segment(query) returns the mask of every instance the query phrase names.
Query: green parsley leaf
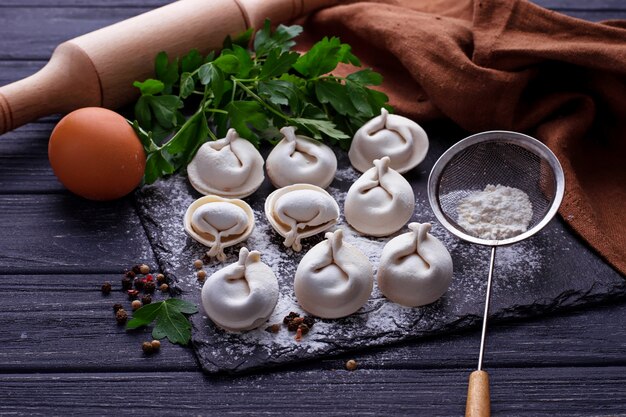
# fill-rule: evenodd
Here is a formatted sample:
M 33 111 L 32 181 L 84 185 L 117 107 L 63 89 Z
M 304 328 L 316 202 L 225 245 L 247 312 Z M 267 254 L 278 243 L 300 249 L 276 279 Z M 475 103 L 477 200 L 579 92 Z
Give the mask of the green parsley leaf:
M 155 62 L 155 72 L 157 79 L 163 82 L 164 86 L 164 91 L 166 94 L 170 94 L 172 90 L 173 86 L 178 80 L 179 73 L 178 72 L 178 58 L 171 62 L 170 63 L 166 52 L 160 52 L 157 56 Z
M 318 133 L 313 137 L 321 139 L 320 132 L 325 134 L 332 138 L 339 140 L 344 139 L 349 139 L 350 137 L 343 132 L 337 129 L 336 128 L 335 124 L 327 120 L 322 120 L 299 118 L 294 118 L 292 121 L 303 126 L 314 133 Z
M 380 85 L 382 82 L 382 76 L 378 73 L 374 72 L 370 67 L 365 69 L 361 70 L 348 75 L 346 79 L 364 85 Z
M 302 32 L 303 28 L 297 25 L 291 26 L 279 25 L 274 33 L 271 32 L 271 26 L 270 21 L 266 18 L 263 28 L 256 33 L 254 43 L 254 47 L 257 57 L 262 57 L 268 54 L 271 50 L 276 49 L 282 53 L 290 50 L 295 45 L 295 41 L 291 40 Z
M 355 65 L 360 65 L 360 62 L 351 54 L 349 45 L 345 44 L 341 44 L 339 38 L 335 37 L 330 38 L 324 37 L 321 41 L 317 42 L 308 52 L 300 56 L 296 63 L 293 66 L 294 69 L 304 76 L 313 78 L 330 72 L 334 70 L 340 62 L 352 63 Z
M 315 92 L 318 99 L 321 103 L 329 103 L 339 114 L 348 115 L 356 113 L 357 111 L 350 98 L 346 86 L 338 82 L 331 80 L 320 80 L 315 85 Z
M 182 73 L 191 73 L 200 67 L 203 63 L 203 57 L 197 49 L 193 49 L 181 59 L 181 69 Z
M 259 79 L 265 79 L 279 76 L 288 71 L 291 67 L 299 58 L 299 54 L 295 52 L 290 52 L 280 53 L 275 49 L 270 51 L 259 76 Z
M 165 86 L 163 82 L 158 80 L 152 79 L 148 79 L 143 82 L 135 81 L 132 85 L 140 89 L 142 95 L 152 95 L 160 93 L 164 90 Z
M 302 56 L 290 50 L 295 44 L 294 38 L 302 32 L 302 27 L 280 25 L 273 30 L 268 19 L 254 37 L 253 50 L 249 50 L 251 30 L 235 38 L 225 38 L 223 50 L 217 55 L 214 50 L 204 57 L 196 50 L 192 50 L 181 58 L 170 60 L 164 52 L 157 54 L 155 61 L 155 78 L 133 84 L 143 93 L 135 104 L 135 128 L 148 155 L 144 182 L 150 183 L 161 177 L 184 168 L 194 156 L 199 146 L 207 140 L 224 136 L 229 128 L 235 128 L 241 136 L 258 146 L 262 140 L 274 145 L 280 137 L 279 129 L 289 125 L 296 126 L 299 133 L 348 149 L 353 133 L 369 118 L 379 113 L 381 106 L 390 109 L 387 96 L 368 87 L 382 83 L 382 77 L 369 68 L 360 70 L 344 78 L 331 74 L 340 62 L 360 67 L 360 60 L 352 53 L 350 45 L 343 43 L 336 37 L 322 39 Z
M 230 54 L 226 54 L 220 56 L 213 61 L 212 64 L 227 74 L 236 74 L 239 69 L 239 59 L 234 55 Z
M 257 147 L 260 142 L 258 135 L 251 129 L 254 128 L 259 132 L 269 127 L 269 123 L 261 105 L 255 101 L 232 101 L 226 107 L 230 119 L 231 127 L 235 128 L 239 135 L 249 140 Z
M 191 95 L 195 89 L 195 82 L 192 73 L 188 72 L 183 72 L 181 76 L 180 84 L 180 88 L 179 95 L 181 99 L 185 99 Z
M 163 147 L 169 154 L 174 155 L 179 154 L 178 157 L 183 164 L 190 162 L 199 146 L 206 141 L 208 134 L 208 126 L 206 118 L 203 113 L 199 112 L 188 119 L 181 128 Z
M 156 324 L 152 332 L 152 336 L 156 339 L 161 339 L 166 337 L 172 343 L 187 345 L 191 337 L 191 324 L 188 319 L 184 314 L 195 314 L 198 310 L 194 304 L 182 300 L 170 298 L 166 300 L 145 305 L 134 312 L 133 317 L 126 325 L 127 330 L 134 329 L 151 324 L 156 319 Z
M 152 113 L 160 125 L 166 128 L 170 128 L 176 126 L 177 122 L 177 114 L 178 109 L 182 108 L 183 104 L 179 97 L 174 95 L 160 95 L 158 96 L 143 96 L 151 110 Z

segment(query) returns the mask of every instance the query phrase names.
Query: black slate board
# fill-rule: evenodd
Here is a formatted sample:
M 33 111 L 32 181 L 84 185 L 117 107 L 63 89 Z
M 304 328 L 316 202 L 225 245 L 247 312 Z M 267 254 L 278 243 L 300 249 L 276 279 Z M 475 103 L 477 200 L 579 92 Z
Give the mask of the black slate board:
M 260 329 L 239 334 L 225 332 L 215 326 L 202 313 L 192 316 L 193 330 L 192 344 L 204 372 L 234 372 L 281 364 L 373 346 L 385 345 L 407 339 L 455 331 L 474 326 L 481 320 L 489 257 L 489 248 L 468 244 L 455 238 L 436 223 L 426 197 L 427 175 L 438 156 L 453 143 L 463 137 L 463 133 L 434 126 L 427 127 L 432 144 L 426 160 L 406 176 L 413 186 L 417 202 L 413 221 L 433 223 L 433 234 L 442 240 L 451 252 L 455 269 L 453 282 L 448 292 L 434 304 L 419 308 L 404 308 L 386 300 L 375 287 L 369 302 L 354 315 L 343 319 L 319 321 L 308 335 L 297 343 L 284 326 L 278 334 L 271 334 Z M 605 263 L 574 235 L 559 218 L 555 218 L 544 230 L 527 240 L 497 251 L 491 312 L 491 319 L 525 318 L 626 295 L 626 283 L 622 276 Z M 189 203 L 200 195 L 191 188 L 183 176 L 175 176 L 137 191 L 138 209 L 161 268 L 176 281 L 175 288 L 181 291 L 182 297 L 199 305 L 200 284 L 196 280 L 192 260 L 202 257 L 206 249 L 186 236 L 182 228 L 182 217 Z M 284 249 L 281 238 L 268 225 L 263 212 L 264 199 L 273 189 L 267 180 L 253 196 L 245 199 L 255 211 L 256 229 L 245 244 L 249 249 L 260 249 L 264 254 L 261 259 L 272 267 L 278 276 L 281 295 L 276 309 L 268 323 L 278 323 L 290 311 L 304 312 L 298 307 L 293 291 L 293 277 L 298 263 L 307 250 L 321 240 L 321 236 L 304 240 L 302 253 Z M 338 153 L 339 167 L 337 176 L 329 190 L 343 208 L 345 193 L 359 174 L 351 168 L 345 153 Z M 346 225 L 343 218 L 339 227 L 345 228 L 347 240 L 363 250 L 371 259 L 376 269 L 381 248 L 388 239 L 376 239 L 360 236 Z M 225 250 L 229 259 L 223 264 L 214 262 L 204 268 L 209 274 L 229 263 L 235 262 L 240 245 Z

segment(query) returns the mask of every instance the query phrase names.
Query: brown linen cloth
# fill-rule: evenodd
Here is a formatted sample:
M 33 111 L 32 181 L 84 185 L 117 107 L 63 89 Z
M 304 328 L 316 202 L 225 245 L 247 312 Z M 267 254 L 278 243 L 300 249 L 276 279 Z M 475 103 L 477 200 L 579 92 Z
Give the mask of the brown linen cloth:
M 566 193 L 559 214 L 614 267 L 626 275 L 626 107 L 626 21 L 588 22 L 549 11 L 523 0 L 395 0 L 384 2 L 353 2 L 323 10 L 308 19 L 305 26 L 309 42 L 324 35 L 336 35 L 352 45 L 366 66 L 371 66 L 385 76 L 383 88 L 397 112 L 421 122 L 446 117 L 471 132 L 499 129 L 526 132 L 547 144 L 558 157 L 565 171 Z

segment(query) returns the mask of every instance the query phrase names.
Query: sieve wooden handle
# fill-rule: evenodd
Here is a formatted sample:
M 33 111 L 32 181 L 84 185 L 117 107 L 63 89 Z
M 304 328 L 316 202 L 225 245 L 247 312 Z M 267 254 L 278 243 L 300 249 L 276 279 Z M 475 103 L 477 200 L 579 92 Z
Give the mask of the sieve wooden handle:
M 465 416 L 468 417 L 490 417 L 490 405 L 489 378 L 487 372 L 481 370 L 479 371 L 475 371 L 470 374 Z
M 84 106 L 100 106 L 114 109 L 129 103 L 138 93 L 132 85 L 133 81 L 148 78 L 153 75 L 154 56 L 161 51 L 166 51 L 170 57 L 181 56 L 194 47 L 204 54 L 220 47 L 225 36 L 241 33 L 250 27 L 259 27 L 267 17 L 274 23 L 284 22 L 308 13 L 314 10 L 336 4 L 338 0 L 181 0 L 65 42 L 56 48 L 47 65 L 37 73 L 32 76 L 0 88 L 0 134 L 48 114 L 68 112 Z

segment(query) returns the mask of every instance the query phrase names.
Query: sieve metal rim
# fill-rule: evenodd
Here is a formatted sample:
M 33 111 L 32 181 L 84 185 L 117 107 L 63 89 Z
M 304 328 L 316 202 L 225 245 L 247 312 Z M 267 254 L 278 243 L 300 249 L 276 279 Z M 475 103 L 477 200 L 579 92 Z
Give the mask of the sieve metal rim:
M 435 163 L 429 175 L 427 189 L 430 205 L 437 219 L 449 232 L 466 241 L 485 246 L 501 246 L 513 244 L 532 236 L 546 226 L 556 213 L 562 201 L 565 187 L 564 174 L 560 162 L 547 146 L 533 137 L 517 132 L 502 130 L 495 130 L 478 133 L 467 137 L 447 149 Z M 474 237 L 458 229 L 447 220 L 440 207 L 438 194 L 441 175 L 447 165 L 455 155 L 467 148 L 483 142 L 491 142 L 510 143 L 524 148 L 538 155 L 546 160 L 553 171 L 556 183 L 555 196 L 544 218 L 533 227 L 525 232 L 511 238 L 500 240 L 491 240 Z

